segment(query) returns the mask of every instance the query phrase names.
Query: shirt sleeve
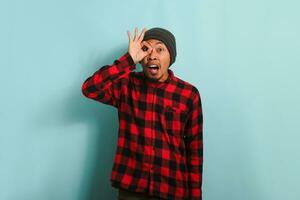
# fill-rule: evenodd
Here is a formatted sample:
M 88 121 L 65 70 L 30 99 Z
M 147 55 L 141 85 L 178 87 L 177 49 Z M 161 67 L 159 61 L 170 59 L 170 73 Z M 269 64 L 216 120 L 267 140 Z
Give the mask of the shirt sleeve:
M 195 97 L 193 99 L 192 110 L 189 116 L 186 127 L 186 137 L 187 159 L 188 172 L 189 184 L 189 199 L 194 200 L 202 200 L 202 180 L 203 158 L 203 118 L 202 111 L 201 98 L 197 89 Z
M 121 89 L 121 80 L 125 81 L 129 79 L 129 74 L 132 70 L 136 68 L 135 64 L 132 58 L 128 52 L 127 52 L 118 59 L 114 61 L 113 65 L 106 65 L 102 67 L 98 70 L 91 76 L 86 79 L 82 85 L 82 91 L 83 95 L 89 98 L 100 102 L 106 104 L 111 105 L 115 107 L 118 107 L 120 99 Z

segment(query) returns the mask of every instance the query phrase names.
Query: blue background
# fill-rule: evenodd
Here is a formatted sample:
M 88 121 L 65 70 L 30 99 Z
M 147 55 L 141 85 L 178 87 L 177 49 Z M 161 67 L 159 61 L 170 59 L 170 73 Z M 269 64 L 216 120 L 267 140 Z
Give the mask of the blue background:
M 211 0 L 192 1 L 158 0 L 146 1 L 134 0 L 120 1 L 32 0 L 9 0 L 0 2 L 0 66 L 1 102 L 0 119 L 1 123 L 0 144 L 0 200 L 94 200 L 99 199 L 108 200 L 116 198 L 117 191 L 110 186 L 109 178 L 116 146 L 118 121 L 116 109 L 85 98 L 81 92 L 81 83 L 102 65 L 110 64 L 127 51 L 128 40 L 126 31 L 159 26 L 169 29 L 176 36 L 178 55 L 177 60 L 171 68 L 177 76 L 193 84 L 199 89 L 202 98 L 204 119 L 204 153 L 203 196 L 204 200 L 300 200 L 299 181 L 300 158 L 299 103 L 300 99 L 299 82 L 300 46 L 299 1 L 293 0 L 278 1 L 264 0 L 239 1 Z

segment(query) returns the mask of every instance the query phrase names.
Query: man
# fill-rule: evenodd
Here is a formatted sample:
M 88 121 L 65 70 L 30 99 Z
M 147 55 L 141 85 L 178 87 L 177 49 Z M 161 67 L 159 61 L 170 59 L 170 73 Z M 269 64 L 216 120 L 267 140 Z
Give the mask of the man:
M 112 186 L 119 189 L 119 199 L 174 199 L 178 200 L 189 199 L 202 199 L 202 174 L 203 154 L 202 127 L 203 121 L 200 94 L 195 86 L 175 76 L 173 71 L 169 68 L 176 60 L 176 44 L 174 35 L 166 29 L 161 28 L 143 29 L 140 36 L 136 27 L 134 36 L 128 31 L 129 44 L 128 51 L 111 65 L 104 65 L 82 84 L 82 92 L 87 97 L 118 108 L 119 126 L 117 148 L 111 175 Z M 137 63 L 142 64 L 143 72 L 134 72 Z

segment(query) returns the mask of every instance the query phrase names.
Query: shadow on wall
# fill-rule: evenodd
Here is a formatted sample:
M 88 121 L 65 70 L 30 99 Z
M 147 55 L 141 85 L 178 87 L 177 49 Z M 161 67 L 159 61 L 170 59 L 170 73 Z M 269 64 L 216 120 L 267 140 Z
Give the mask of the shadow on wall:
M 88 128 L 87 134 L 89 134 L 88 138 L 89 138 L 87 146 L 88 150 L 85 156 L 84 171 L 82 174 L 81 185 L 80 199 L 92 200 L 107 199 L 116 199 L 117 194 L 117 190 L 111 187 L 110 180 L 111 171 L 117 143 L 118 127 L 118 116 L 117 109 L 111 106 L 86 98 L 81 91 L 81 86 L 84 81 L 102 66 L 106 65 L 110 65 L 128 50 L 123 48 L 119 48 L 109 53 L 106 58 L 99 58 L 99 55 L 93 56 L 94 52 L 90 54 L 85 63 L 81 63 L 84 69 L 84 71 L 80 74 L 80 78 L 76 79 L 76 83 L 72 86 L 71 91 L 63 105 L 64 112 L 66 115 L 66 120 L 70 120 L 70 123 L 84 123 Z M 82 74 L 89 74 L 86 76 Z

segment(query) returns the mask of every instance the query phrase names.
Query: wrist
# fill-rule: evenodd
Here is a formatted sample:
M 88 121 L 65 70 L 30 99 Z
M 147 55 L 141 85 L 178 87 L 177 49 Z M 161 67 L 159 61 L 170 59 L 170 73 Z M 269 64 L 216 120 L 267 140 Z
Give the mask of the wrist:
M 137 63 L 129 52 L 128 53 L 128 60 L 131 65 L 135 65 Z

